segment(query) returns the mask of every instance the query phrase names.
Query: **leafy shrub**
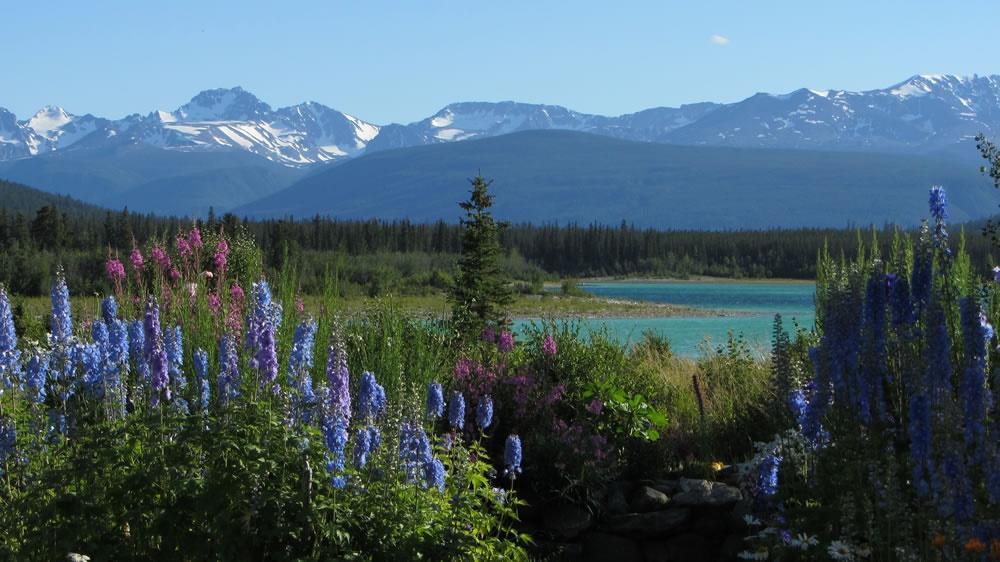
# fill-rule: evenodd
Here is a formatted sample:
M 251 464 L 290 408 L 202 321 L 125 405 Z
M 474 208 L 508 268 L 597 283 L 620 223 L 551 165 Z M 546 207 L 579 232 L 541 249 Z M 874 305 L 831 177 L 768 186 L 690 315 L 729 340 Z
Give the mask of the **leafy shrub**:
M 95 317 L 74 323 L 68 288 L 61 276 L 54 287 L 48 340 L 19 345 L 8 294 L 0 289 L 0 458 L 4 486 L 0 486 L 0 558 L 53 560 L 78 551 L 98 559 L 132 560 L 165 559 L 327 560 L 332 559 L 523 559 L 528 538 L 514 530 L 520 502 L 479 441 L 484 433 L 441 433 L 423 409 L 424 385 L 450 356 L 442 328 L 404 317 L 387 304 L 339 327 L 328 318 L 313 319 L 301 306 L 283 307 L 262 280 L 243 293 L 239 280 L 259 263 L 255 249 L 190 233 L 171 256 L 161 245 L 127 266 L 110 256 L 106 268 L 120 295 L 103 300 Z M 133 321 L 120 318 L 118 304 L 139 314 Z M 371 368 L 383 370 L 383 387 L 372 373 L 350 375 Z M 331 345 L 313 349 L 319 334 Z M 161 299 L 132 297 L 154 291 Z

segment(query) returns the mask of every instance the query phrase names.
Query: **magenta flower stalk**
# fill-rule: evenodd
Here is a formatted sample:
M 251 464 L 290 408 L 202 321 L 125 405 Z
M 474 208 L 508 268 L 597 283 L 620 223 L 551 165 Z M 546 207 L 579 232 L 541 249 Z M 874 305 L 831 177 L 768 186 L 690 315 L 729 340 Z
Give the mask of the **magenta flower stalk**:
M 199 250 L 203 247 L 203 243 L 200 231 L 196 224 L 190 231 L 188 235 L 187 241 L 190 247 L 195 250 Z
M 135 271 L 141 271 L 144 266 L 144 258 L 140 250 L 135 246 L 130 253 L 130 260 L 131 264 Z
M 557 345 L 555 340 L 550 333 L 546 335 L 543 341 L 542 350 L 545 355 L 551 357 L 556 355 L 557 351 Z

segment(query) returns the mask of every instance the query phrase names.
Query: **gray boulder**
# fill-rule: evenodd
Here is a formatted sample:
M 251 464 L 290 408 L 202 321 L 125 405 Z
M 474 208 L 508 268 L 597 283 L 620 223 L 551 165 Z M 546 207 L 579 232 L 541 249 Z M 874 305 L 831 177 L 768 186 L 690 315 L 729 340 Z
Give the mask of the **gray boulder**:
M 636 537 L 660 537 L 675 534 L 684 529 L 691 519 L 691 510 L 686 508 L 669 508 L 664 510 L 646 513 L 631 513 L 613 517 L 608 520 L 608 528 L 613 532 Z
M 632 499 L 630 503 L 631 511 L 642 513 L 664 509 L 666 508 L 670 500 L 669 496 L 660 491 L 648 486 L 640 486 L 633 494 Z
M 673 496 L 671 505 L 681 507 L 720 507 L 733 505 L 742 499 L 742 494 L 738 488 L 721 483 L 698 479 L 681 479 L 679 483 L 681 491 Z

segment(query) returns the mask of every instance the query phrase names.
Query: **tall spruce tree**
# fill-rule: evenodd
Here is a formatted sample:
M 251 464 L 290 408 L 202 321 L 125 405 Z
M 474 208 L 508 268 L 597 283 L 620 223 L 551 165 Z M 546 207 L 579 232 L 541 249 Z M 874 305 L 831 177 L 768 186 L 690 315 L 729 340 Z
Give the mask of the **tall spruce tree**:
M 499 239 L 500 232 L 508 225 L 495 221 L 490 211 L 494 198 L 488 191 L 492 182 L 478 176 L 470 180 L 472 186 L 469 199 L 459 204 L 466 216 L 462 220 L 462 245 L 458 274 L 449 294 L 453 309 L 452 320 L 458 334 L 465 338 L 476 338 L 487 325 L 506 323 L 506 307 L 512 302 L 513 294 L 507 277 L 499 262 L 501 251 Z

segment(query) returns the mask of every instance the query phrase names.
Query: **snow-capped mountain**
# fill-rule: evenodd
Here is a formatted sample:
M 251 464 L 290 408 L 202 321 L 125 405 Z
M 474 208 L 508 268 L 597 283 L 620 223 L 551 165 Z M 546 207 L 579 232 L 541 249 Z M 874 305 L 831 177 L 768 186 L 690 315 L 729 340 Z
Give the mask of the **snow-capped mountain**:
M 979 132 L 994 136 L 1000 133 L 1000 76 L 962 77 L 947 75 L 919 75 L 885 89 L 857 92 L 837 90 L 822 91 L 802 89 L 784 95 L 758 94 L 740 102 L 722 107 L 694 123 L 676 130 L 664 139 L 670 142 L 686 144 L 826 149 L 916 151 L 936 149 L 971 139 Z
M 172 150 L 243 150 L 289 166 L 303 166 L 357 155 L 378 132 L 377 126 L 314 102 L 309 102 L 276 110 L 241 88 L 206 90 L 173 112 L 155 111 L 122 129 L 117 142 L 144 144 Z
M 14 115 L 0 107 L 0 161 L 29 157 L 69 147 L 99 129 L 106 127 L 110 123 L 105 119 L 97 118 L 91 115 L 78 116 L 67 113 L 63 108 L 47 105 L 26 121 L 17 121 Z
M 455 103 L 447 106 L 431 117 L 409 125 L 384 125 L 379 135 L 369 146 L 370 151 L 489 137 L 525 130 L 573 130 L 632 140 L 659 141 L 665 134 L 699 119 L 719 106 L 711 103 L 685 105 L 678 108 L 654 108 L 637 113 L 611 117 L 576 112 L 560 106 L 530 104 L 507 101 L 498 103 L 480 102 Z
M 979 132 L 1000 136 L 1000 76 L 917 75 L 887 88 L 865 91 L 799 89 L 786 94 L 758 94 L 732 104 L 701 103 L 672 107 L 659 107 L 620 116 L 605 116 L 576 112 L 561 106 L 505 102 L 465 102 L 448 105 L 432 116 L 410 124 L 377 125 L 313 102 L 275 109 L 240 87 L 203 91 L 177 109 L 130 116 L 114 121 L 89 115 L 75 116 L 58 107 L 46 107 L 22 122 L 0 107 L 0 161 L 22 159 L 53 152 L 108 146 L 141 145 L 186 152 L 243 151 L 289 167 L 301 167 L 358 156 L 365 152 L 484 138 L 528 130 L 551 129 L 585 132 L 628 140 L 710 146 L 923 152 L 941 149 L 966 142 Z
M 242 150 L 285 165 L 299 167 L 356 155 L 378 134 L 379 127 L 314 102 L 274 110 L 241 87 L 203 91 L 174 111 L 154 111 L 145 116 L 133 115 L 114 121 L 88 116 L 77 117 L 58 107 L 47 106 L 27 120 L 19 121 L 8 111 L 0 109 L 0 160 L 18 159 L 70 148 L 90 148 L 108 145 L 136 144 L 183 151 Z

